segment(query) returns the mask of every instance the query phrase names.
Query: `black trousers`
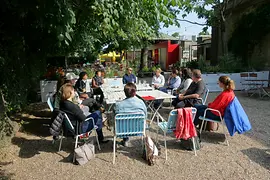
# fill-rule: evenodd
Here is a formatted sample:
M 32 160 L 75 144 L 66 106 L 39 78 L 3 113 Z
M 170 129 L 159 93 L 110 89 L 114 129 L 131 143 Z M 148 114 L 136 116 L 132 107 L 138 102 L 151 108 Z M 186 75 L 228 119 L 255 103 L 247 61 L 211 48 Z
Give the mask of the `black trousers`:
M 104 99 L 104 95 L 102 90 L 99 86 L 98 88 L 93 88 L 93 95 L 100 95 L 99 103 L 101 103 L 102 104 Z
M 89 108 L 90 112 L 93 112 L 97 110 L 101 107 L 101 104 L 96 101 L 95 99 L 90 97 L 91 98 L 86 99 L 82 101 L 82 105 L 90 107 Z

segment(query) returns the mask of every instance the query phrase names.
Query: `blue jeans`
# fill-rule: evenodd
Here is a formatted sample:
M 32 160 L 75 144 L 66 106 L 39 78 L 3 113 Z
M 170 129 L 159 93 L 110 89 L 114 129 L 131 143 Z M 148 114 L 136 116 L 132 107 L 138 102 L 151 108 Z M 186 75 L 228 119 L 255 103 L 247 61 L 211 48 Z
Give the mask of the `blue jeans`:
M 194 124 L 195 126 L 199 124 L 200 124 L 200 120 L 199 117 L 202 116 L 202 117 L 204 116 L 204 112 L 207 107 L 208 109 L 208 106 L 204 105 L 194 105 L 194 106 L 197 110 L 197 112 L 194 120 Z M 215 120 L 219 120 L 220 118 L 220 117 L 214 114 L 210 111 L 207 111 L 206 115 L 206 119 L 207 118 Z
M 96 111 L 92 113 L 86 118 L 92 117 L 94 120 L 95 125 L 97 125 L 98 129 L 97 127 L 97 132 L 98 138 L 101 142 L 104 138 L 102 130 L 103 123 L 102 125 L 102 113 L 100 111 Z M 84 121 L 82 124 L 82 133 L 88 132 L 89 131 L 93 129 L 94 127 L 93 121 L 91 120 L 87 120 L 89 121 Z

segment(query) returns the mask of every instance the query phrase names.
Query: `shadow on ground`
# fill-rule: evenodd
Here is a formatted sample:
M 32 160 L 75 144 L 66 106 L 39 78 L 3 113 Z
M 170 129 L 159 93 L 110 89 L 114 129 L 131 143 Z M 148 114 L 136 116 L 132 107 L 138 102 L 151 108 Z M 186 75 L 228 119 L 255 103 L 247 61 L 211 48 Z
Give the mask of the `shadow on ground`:
M 250 160 L 254 162 L 267 169 L 268 170 L 270 170 L 270 149 L 266 149 L 252 148 L 248 148 L 250 149 L 241 150 L 242 153 L 248 156 Z
M 16 137 L 12 138 L 12 144 L 17 145 L 20 149 L 19 153 L 19 157 L 24 158 L 31 158 L 35 156 L 36 155 L 40 154 L 40 152 L 43 152 L 56 153 L 58 149 L 59 143 L 60 142 L 58 142 L 54 144 L 53 145 L 51 140 L 41 139 L 28 139 L 21 137 Z M 69 153 L 71 150 L 67 148 L 70 146 L 66 146 L 70 143 L 67 143 L 63 142 L 63 150 L 67 150 Z
M 19 131 L 24 133 L 29 134 L 35 135 L 41 137 L 47 137 L 52 135 L 49 132 L 50 124 L 48 123 L 50 122 L 46 123 L 48 121 L 45 120 L 46 122 L 36 121 L 31 122 L 23 123 Z

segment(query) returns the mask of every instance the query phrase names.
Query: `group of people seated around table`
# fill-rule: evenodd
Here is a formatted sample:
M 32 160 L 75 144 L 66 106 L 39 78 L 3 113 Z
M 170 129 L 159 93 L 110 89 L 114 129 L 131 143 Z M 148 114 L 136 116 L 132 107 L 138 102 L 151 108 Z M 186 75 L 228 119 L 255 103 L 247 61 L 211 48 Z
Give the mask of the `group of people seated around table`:
M 76 81 L 76 76 L 72 73 L 68 73 L 63 81 L 59 81 L 58 87 L 59 87 L 54 99 L 54 108 L 58 109 L 66 113 L 74 127 L 78 120 L 80 124 L 80 132 L 83 133 L 87 132 L 92 129 L 93 129 L 94 125 L 98 126 L 97 132 L 98 138 L 100 143 L 105 143 L 109 140 L 105 140 L 103 134 L 102 130 L 103 124 L 103 119 L 102 114 L 105 110 L 103 104 L 104 95 L 101 87 L 104 83 L 104 79 L 101 75 L 101 71 L 96 71 L 95 75 L 92 80 L 90 91 L 86 91 L 86 87 L 88 76 L 86 72 L 81 72 L 78 79 Z M 123 83 L 127 85 L 125 85 L 124 90 L 126 97 L 122 102 L 116 103 L 115 108 L 115 113 L 138 112 L 143 112 L 146 116 L 147 112 L 146 107 L 144 102 L 140 98 L 136 97 L 136 87 L 134 83 L 136 83 L 136 76 L 132 74 L 132 69 L 128 68 L 127 74 L 125 74 L 123 78 Z M 128 138 L 123 138 L 123 145 L 128 146 L 129 140 Z M 88 118 L 91 117 L 94 119 L 95 124 L 90 121 L 83 121 Z M 94 95 L 99 95 L 100 97 L 97 101 L 94 97 Z
M 176 74 L 178 74 L 177 70 L 173 70 L 166 84 L 165 79 L 161 73 L 161 69 L 157 69 L 152 79 L 152 85 L 154 88 L 167 93 L 171 91 L 175 97 L 171 104 L 177 109 L 180 108 L 191 107 L 195 107 L 197 110 L 196 116 L 194 122 L 195 126 L 199 125 L 200 123 L 199 117 L 204 115 L 204 112 L 207 107 L 220 111 L 222 118 L 224 115 L 225 109 L 234 98 L 235 96 L 234 92 L 235 86 L 234 81 L 229 78 L 231 77 L 225 76 L 220 76 L 218 80 L 219 87 L 222 89 L 222 92 L 217 96 L 215 100 L 207 105 L 203 105 L 202 98 L 207 89 L 203 80 L 202 77 L 201 71 L 195 68 L 192 72 L 189 68 L 184 68 L 181 73 L 182 79 Z M 215 120 L 220 120 L 219 114 L 215 111 L 207 111 L 206 117 Z M 157 108 L 161 105 L 162 101 L 159 100 L 155 102 L 154 107 Z
M 97 131 L 99 142 L 104 143 L 108 142 L 104 137 L 102 130 L 103 124 L 102 114 L 104 111 L 103 102 L 104 96 L 101 87 L 100 87 L 104 82 L 100 71 L 97 71 L 92 80 L 92 85 L 89 92 L 86 91 L 86 85 L 88 77 L 87 72 L 81 72 L 77 81 L 76 82 L 75 77 L 66 75 L 65 83 L 64 81 L 56 94 L 54 104 L 54 108 L 57 108 L 66 113 L 73 124 L 78 120 L 81 124 L 81 132 L 83 133 L 91 130 L 94 126 L 91 121 L 83 121 L 89 117 L 93 117 L 95 124 L 98 128 Z M 178 75 L 178 70 L 173 70 L 170 77 L 166 83 L 165 78 L 161 73 L 161 69 L 158 68 L 155 72 L 155 74 L 152 79 L 152 85 L 154 88 L 164 92 L 168 92 L 168 90 L 176 90 L 173 92 L 176 98 L 175 98 L 172 103 L 175 108 L 193 107 L 197 108 L 197 113 L 194 122 L 195 126 L 200 123 L 199 116 L 203 115 L 205 109 L 208 107 L 219 110 L 223 116 L 226 108 L 233 99 L 234 97 L 234 81 L 227 76 L 221 76 L 218 80 L 219 87 L 223 90 L 216 98 L 213 102 L 206 105 L 202 105 L 201 98 L 205 90 L 205 84 L 202 79 L 202 75 L 200 70 L 196 69 L 192 71 L 190 69 L 186 68 L 182 70 L 182 80 Z M 126 98 L 120 102 L 116 102 L 114 110 L 115 114 L 121 113 L 142 112 L 147 116 L 147 109 L 144 101 L 136 95 L 136 76 L 132 73 L 132 69 L 128 68 L 127 74 L 123 76 L 124 91 Z M 206 117 L 213 119 L 220 118 L 216 112 L 208 111 Z M 122 140 L 124 146 L 128 146 L 129 140 L 127 137 Z M 96 100 L 93 95 L 100 95 L 100 99 Z M 160 105 L 161 101 L 157 101 L 156 104 Z

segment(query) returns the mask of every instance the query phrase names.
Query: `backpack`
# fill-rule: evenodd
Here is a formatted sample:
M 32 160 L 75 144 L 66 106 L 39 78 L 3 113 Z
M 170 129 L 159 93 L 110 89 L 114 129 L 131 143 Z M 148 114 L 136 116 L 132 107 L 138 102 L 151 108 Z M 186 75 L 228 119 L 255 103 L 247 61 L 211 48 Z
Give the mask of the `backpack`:
M 203 130 L 204 129 L 206 125 L 206 129 L 204 130 L 209 131 L 217 131 L 219 128 L 219 124 L 214 122 L 206 121 L 205 121 L 203 126 Z M 201 120 L 199 128 L 201 128 L 201 124 L 202 122 Z
M 193 145 L 192 138 L 190 138 L 186 140 L 182 139 L 181 138 L 180 145 L 180 146 L 187 150 L 192 150 L 190 151 L 194 150 Z M 196 129 L 197 133 L 197 136 L 194 137 L 194 141 L 196 150 L 199 150 L 201 148 L 200 141 L 201 143 L 200 137 L 200 133 L 198 129 Z
M 157 148 L 150 137 L 146 136 L 145 139 L 145 141 L 143 153 L 143 159 L 144 159 L 149 163 L 147 164 L 151 166 L 155 164 L 155 160 L 158 155 L 158 150 Z
M 193 145 L 192 138 L 190 138 L 186 140 L 182 139 L 181 138 L 180 145 L 180 146 L 187 150 L 193 151 L 194 150 Z M 198 136 L 195 136 L 194 138 L 195 146 L 196 150 L 199 150 L 201 148 L 200 141 L 200 140 Z

